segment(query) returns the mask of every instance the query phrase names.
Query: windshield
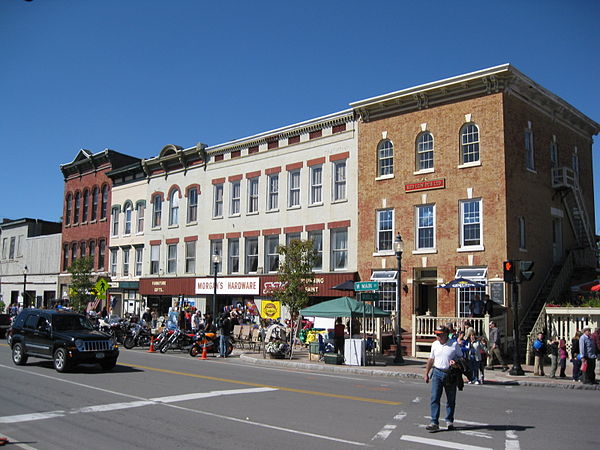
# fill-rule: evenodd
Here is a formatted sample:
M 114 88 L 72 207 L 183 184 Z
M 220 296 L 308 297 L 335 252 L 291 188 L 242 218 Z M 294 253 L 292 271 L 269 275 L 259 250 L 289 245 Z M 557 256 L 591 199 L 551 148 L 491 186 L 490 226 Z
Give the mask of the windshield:
M 93 330 L 93 327 L 89 320 L 83 316 L 75 315 L 57 315 L 53 317 L 53 329 L 56 331 L 85 330 Z

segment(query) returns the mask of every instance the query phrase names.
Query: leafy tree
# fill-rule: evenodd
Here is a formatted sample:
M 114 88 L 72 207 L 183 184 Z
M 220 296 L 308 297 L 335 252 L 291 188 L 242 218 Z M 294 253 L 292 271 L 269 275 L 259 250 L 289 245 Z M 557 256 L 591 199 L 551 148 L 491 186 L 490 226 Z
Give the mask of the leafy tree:
M 281 284 L 279 288 L 275 289 L 272 295 L 289 309 L 293 323 L 296 320 L 299 310 L 307 305 L 310 297 L 308 288 L 313 286 L 314 278 L 314 274 L 312 269 L 318 256 L 317 251 L 314 249 L 312 240 L 305 241 L 297 240 L 293 240 L 286 246 L 278 246 L 277 251 L 284 258 L 280 263 L 278 273 L 278 277 Z
M 77 311 L 82 311 L 90 300 L 94 284 L 91 274 L 93 267 L 93 259 L 90 257 L 84 257 L 75 260 L 68 269 L 68 271 L 72 276 L 72 280 L 70 292 L 70 304 L 73 309 Z

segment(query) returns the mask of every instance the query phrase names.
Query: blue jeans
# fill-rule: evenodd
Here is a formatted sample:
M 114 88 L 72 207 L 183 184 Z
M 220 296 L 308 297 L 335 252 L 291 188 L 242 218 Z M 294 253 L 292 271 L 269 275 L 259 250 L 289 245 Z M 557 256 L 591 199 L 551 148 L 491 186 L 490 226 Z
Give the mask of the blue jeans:
M 480 379 L 479 370 L 480 372 L 480 362 L 475 359 L 470 359 L 470 365 L 472 376 L 472 381 L 479 381 Z
M 224 335 L 220 335 L 219 350 L 219 351 L 221 357 L 226 357 L 227 351 L 227 347 L 229 336 Z
M 434 368 L 431 377 L 431 423 L 439 425 L 440 403 L 443 389 L 446 393 L 446 422 L 450 423 L 454 422 L 454 417 L 456 394 L 457 389 L 456 384 L 444 385 L 445 381 L 449 374 Z

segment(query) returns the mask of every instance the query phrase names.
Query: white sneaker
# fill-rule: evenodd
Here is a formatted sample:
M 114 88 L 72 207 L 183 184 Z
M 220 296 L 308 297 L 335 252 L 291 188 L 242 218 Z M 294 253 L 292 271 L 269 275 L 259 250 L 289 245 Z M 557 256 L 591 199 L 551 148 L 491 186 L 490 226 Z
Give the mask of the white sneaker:
M 479 385 L 482 383 L 478 380 L 477 379 L 474 383 L 474 384 Z

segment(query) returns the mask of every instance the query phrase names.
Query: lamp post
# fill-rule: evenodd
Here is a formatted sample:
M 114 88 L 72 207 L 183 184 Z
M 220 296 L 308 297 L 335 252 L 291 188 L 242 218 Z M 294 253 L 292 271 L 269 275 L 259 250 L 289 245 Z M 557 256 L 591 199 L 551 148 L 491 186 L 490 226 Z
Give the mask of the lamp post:
M 23 309 L 27 308 L 28 306 L 27 293 L 26 294 L 27 277 L 28 269 L 27 265 L 25 265 L 23 271 L 24 278 L 23 283 Z
M 221 257 L 217 252 L 212 256 L 212 260 L 214 269 L 213 297 L 212 302 L 212 310 L 211 310 L 213 317 L 213 324 L 216 319 L 216 308 L 217 286 L 217 279 L 218 267 L 221 262 Z
M 397 318 L 396 331 L 397 334 L 396 339 L 396 353 L 394 359 L 394 363 L 403 365 L 404 361 L 402 354 L 401 343 L 401 261 L 404 248 L 404 243 L 402 240 L 400 233 L 398 233 L 395 239 L 394 244 L 395 255 L 397 260 L 397 266 L 398 274 L 397 272 L 396 306 L 396 320 Z

